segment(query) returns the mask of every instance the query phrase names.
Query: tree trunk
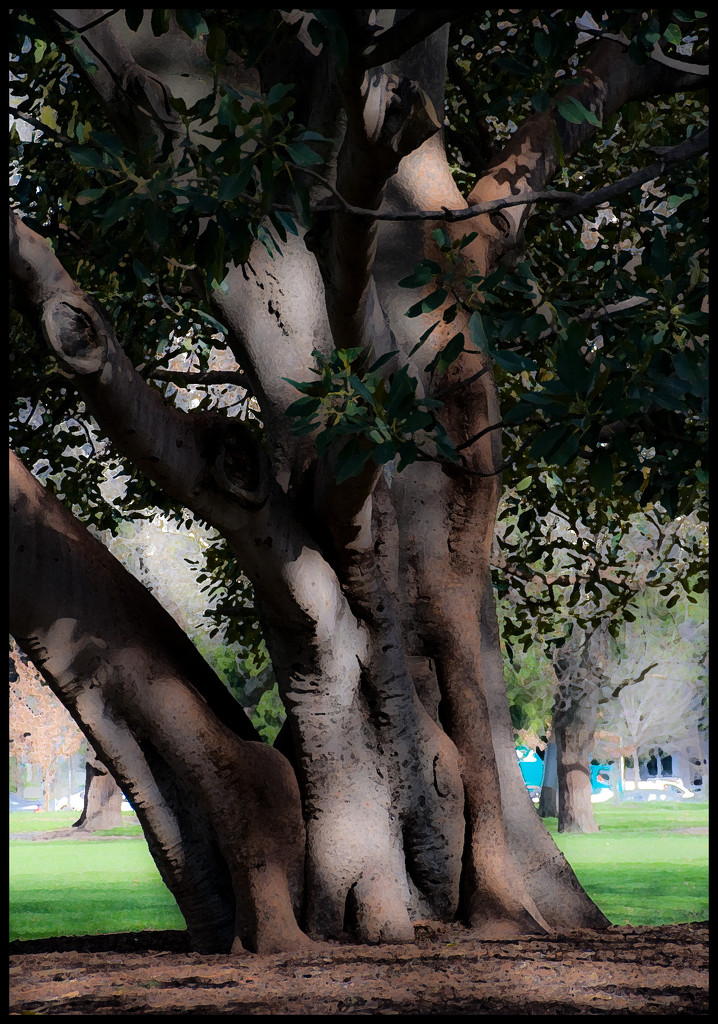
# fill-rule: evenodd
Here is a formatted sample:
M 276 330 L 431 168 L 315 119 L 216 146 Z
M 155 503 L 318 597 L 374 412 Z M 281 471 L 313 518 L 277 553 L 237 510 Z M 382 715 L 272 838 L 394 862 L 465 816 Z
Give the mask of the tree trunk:
M 500 413 L 490 357 L 468 345 L 444 375 L 430 364 L 470 319 L 467 309 L 450 318 L 450 298 L 430 313 L 408 319 L 406 309 L 435 285 L 411 293 L 397 285 L 422 258 L 447 265 L 434 236 L 436 221 L 377 221 L 339 206 L 317 211 L 310 231 L 287 235 L 279 258 L 257 241 L 243 266 L 232 265 L 211 302 L 259 402 L 266 443 L 262 447 L 237 418 L 181 414 L 144 383 L 112 331 L 39 237 L 23 221 L 12 224 L 11 272 L 28 293 L 56 359 L 108 436 L 167 494 L 215 527 L 227 540 L 255 593 L 256 605 L 289 723 L 282 736 L 290 759 L 256 742 L 253 730 L 177 629 L 50 497 L 16 468 L 13 629 L 133 802 L 158 864 L 194 935 L 217 948 L 281 949 L 304 940 L 294 915 L 311 936 L 379 941 L 411 939 L 418 917 L 460 918 L 488 937 L 607 925 L 550 838 L 532 806 L 515 756 L 489 565 L 501 479 Z M 400 214 L 467 207 L 452 178 L 440 130 L 448 31 L 442 28 L 383 68 L 335 70 L 328 46 L 311 62 L 300 44 L 262 62 L 263 91 L 303 67 L 297 119 L 334 141 L 325 171 L 338 195 L 363 210 L 390 209 Z M 442 401 L 441 424 L 463 456 L 455 465 L 434 458 L 415 462 L 399 473 L 369 461 L 359 476 L 336 482 L 336 444 L 320 457 L 313 437 L 292 435 L 286 411 L 299 395 L 290 382 L 310 379 L 315 357 L 356 345 L 373 356 L 398 352 L 386 375 L 406 364 L 420 396 Z M 469 198 L 471 203 L 540 190 L 594 129 L 548 112 L 529 117 Z M 601 41 L 583 74 L 567 87 L 600 121 L 640 94 L 651 95 L 660 72 L 650 64 L 639 72 L 619 44 Z M 453 241 L 473 231 L 463 270 L 486 275 L 517 252 L 531 205 L 445 226 Z M 197 80 L 208 71 L 204 48 L 179 32 L 155 39 L 147 17 L 136 36 L 124 33 L 144 64 L 131 67 L 135 80 L 183 87 L 186 54 L 195 46 Z M 93 83 L 111 93 L 132 62 L 106 19 L 86 33 L 103 57 Z M 583 731 L 575 751 L 566 732 L 560 744 L 565 795 L 579 784 L 591 726 L 578 698 L 570 703 Z M 563 830 L 581 814 L 577 800 L 564 796 Z M 115 115 L 130 119 L 134 108 L 115 102 Z M 85 11 L 62 15 L 84 25 Z
M 558 817 L 559 810 L 558 793 L 557 750 L 555 740 L 552 732 L 552 737 L 546 748 L 544 760 L 544 772 L 538 810 L 540 817 Z
M 175 896 L 196 946 L 209 950 L 250 949 L 267 952 L 306 943 L 295 917 L 300 908 L 303 879 L 304 829 L 295 777 L 283 756 L 259 742 L 250 722 L 175 623 L 136 580 L 10 455 L 11 580 L 10 628 L 13 636 L 75 719 L 104 764 L 131 799 L 163 879 Z
M 88 750 L 85 768 L 85 786 L 83 808 L 80 818 L 74 823 L 72 827 L 91 832 L 99 830 L 115 828 L 122 825 L 121 806 L 123 795 L 112 775 L 92 752 Z
M 558 789 L 558 832 L 599 832 L 591 801 L 590 761 L 593 751 L 598 715 L 598 701 L 607 663 L 608 633 L 602 625 L 587 638 L 582 630 L 576 625 L 571 636 L 555 657 L 556 674 L 559 683 L 552 721 L 552 736 L 555 740 Z

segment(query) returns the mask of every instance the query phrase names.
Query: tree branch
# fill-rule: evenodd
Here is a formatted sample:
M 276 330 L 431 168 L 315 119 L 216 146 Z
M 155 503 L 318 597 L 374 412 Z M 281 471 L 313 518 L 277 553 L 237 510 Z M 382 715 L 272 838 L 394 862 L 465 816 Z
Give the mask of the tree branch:
M 354 205 L 318 173 L 308 168 L 301 168 L 302 172 L 311 176 L 327 189 L 337 201 L 336 206 L 328 201 L 312 206 L 313 211 L 321 215 L 339 211 L 361 218 L 367 218 L 378 221 L 426 221 L 433 220 L 459 222 L 517 206 L 545 203 L 556 204 L 558 216 L 567 219 L 602 205 L 661 175 L 667 168 L 687 161 L 709 150 L 709 128 L 671 147 L 652 150 L 661 157 L 660 161 L 640 169 L 625 178 L 587 193 L 578 193 L 553 190 L 532 191 L 472 204 L 460 209 L 422 210 L 378 210 Z
M 558 104 L 562 98 L 578 100 L 601 123 L 629 102 L 648 99 L 681 89 L 706 84 L 697 76 L 687 76 L 652 61 L 642 66 L 637 65 L 620 43 L 613 40 L 602 40 L 579 68 L 577 80 L 569 82 L 559 94 L 549 110 L 529 116 L 513 134 L 487 174 L 481 177 L 468 197 L 468 206 L 494 200 L 538 196 L 544 201 L 554 201 L 558 196 L 544 193 L 545 184 L 552 179 L 561 164 L 578 150 L 597 130 L 589 121 L 576 124 L 562 117 Z M 519 211 L 503 213 L 504 223 L 499 227 L 486 218 L 478 225 L 480 237 L 474 245 L 479 266 L 494 266 L 503 257 L 521 247 L 524 227 L 531 213 L 532 203 L 526 203 Z M 562 215 L 570 215 L 588 207 L 589 199 L 571 196 L 577 205 L 564 205 Z M 616 196 L 619 192 L 599 190 L 592 195 L 591 204 L 596 205 Z M 635 186 L 635 180 L 624 180 L 621 188 L 628 190 Z M 472 256 L 472 247 L 468 247 L 466 255 Z M 661 169 L 651 167 L 650 174 Z
M 63 369 L 68 372 L 98 422 L 119 447 L 144 472 L 177 500 L 217 524 L 224 512 L 235 521 L 239 510 L 260 508 L 267 499 L 267 475 L 265 458 L 250 430 L 239 421 L 214 414 L 189 415 L 166 404 L 157 390 L 146 384 L 122 350 L 106 317 L 94 306 L 61 265 L 48 243 L 11 211 L 10 218 L 10 275 L 22 286 L 45 337 Z
M 200 372 L 165 369 L 158 368 L 149 372 L 147 376 L 152 379 L 164 381 L 182 385 L 220 385 L 224 384 L 241 387 L 249 391 L 250 387 L 249 381 L 245 373 L 240 370 L 236 371 L 222 370 Z
M 652 60 L 669 68 L 690 75 L 709 76 L 709 65 L 695 63 L 670 57 L 664 54 L 658 42 L 655 42 L 650 56 Z M 581 25 L 581 32 L 601 40 L 608 40 L 616 42 L 627 50 L 631 41 L 622 33 L 615 34 L 604 32 L 599 29 L 594 29 Z
M 79 16 L 80 9 L 49 12 L 52 18 L 59 26 L 74 33 L 92 33 L 92 40 L 81 34 L 69 44 L 74 47 L 83 46 L 100 62 L 97 72 L 91 76 L 91 82 L 106 105 L 108 115 L 123 141 L 136 152 L 151 139 L 179 137 L 184 133 L 180 118 L 171 108 L 168 101 L 169 93 L 162 81 L 149 73 L 136 62 L 130 50 L 115 33 L 105 18 L 99 16 L 83 28 L 76 26 L 68 15 Z

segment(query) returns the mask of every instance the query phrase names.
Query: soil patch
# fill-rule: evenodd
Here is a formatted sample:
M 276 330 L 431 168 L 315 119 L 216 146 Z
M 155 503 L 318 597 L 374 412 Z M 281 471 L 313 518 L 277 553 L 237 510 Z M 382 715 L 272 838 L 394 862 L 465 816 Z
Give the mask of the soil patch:
M 660 927 L 611 927 L 604 932 L 574 931 L 544 939 L 482 940 L 455 926 L 418 926 L 414 944 L 372 946 L 320 943 L 298 954 L 251 955 L 209 955 L 190 951 L 185 932 L 147 932 L 10 943 L 10 1014 L 343 1014 L 661 1014 L 708 1015 L 708 926 L 706 922 Z

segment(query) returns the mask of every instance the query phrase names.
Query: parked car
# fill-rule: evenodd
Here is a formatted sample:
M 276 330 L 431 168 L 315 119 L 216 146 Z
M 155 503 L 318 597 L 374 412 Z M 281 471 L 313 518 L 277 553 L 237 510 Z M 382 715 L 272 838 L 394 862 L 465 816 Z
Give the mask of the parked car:
M 27 811 L 36 811 L 41 810 L 41 804 L 36 801 L 27 800 L 21 797 L 17 794 L 12 792 L 9 794 L 10 798 L 10 812 Z
M 621 800 L 646 801 L 677 801 L 695 798 L 695 794 L 684 785 L 681 779 L 675 778 L 659 778 L 645 781 L 639 781 L 637 790 L 634 782 L 624 781 L 621 796 Z

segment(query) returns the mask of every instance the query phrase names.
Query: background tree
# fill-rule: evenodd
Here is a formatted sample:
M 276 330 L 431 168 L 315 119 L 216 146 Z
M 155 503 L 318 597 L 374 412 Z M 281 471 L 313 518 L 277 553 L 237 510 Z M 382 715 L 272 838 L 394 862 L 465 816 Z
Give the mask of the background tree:
M 20 762 L 40 766 L 42 777 L 44 810 L 49 812 L 54 794 L 54 782 L 58 759 L 71 756 L 80 750 L 84 736 L 61 703 L 56 698 L 34 665 L 25 659 L 15 643 L 11 641 L 10 656 L 11 661 L 9 726 L 10 754 Z
M 705 727 L 707 712 L 707 619 L 697 618 L 689 605 L 683 602 L 657 616 L 655 609 L 645 609 L 631 622 L 626 623 L 622 640 L 623 656 L 614 669 L 609 684 L 614 699 L 601 707 L 599 728 L 597 732 L 598 747 L 613 757 L 630 757 L 633 761 L 633 782 L 639 782 L 639 755 L 644 757 L 660 748 L 680 748 L 695 740 L 698 730 Z
M 635 621 L 639 615 L 646 630 L 659 629 L 661 618 L 675 605 L 693 601 L 698 609 L 707 579 L 707 541 L 705 527 L 696 514 L 662 525 L 653 512 L 635 514 L 623 522 L 618 512 L 607 521 L 602 512 L 603 529 L 593 532 L 580 520 L 568 521 L 554 510 L 544 522 L 521 533 L 513 529 L 509 544 L 498 534 L 501 545 L 497 557 L 508 585 L 506 597 L 514 613 L 510 621 L 515 642 L 535 642 L 536 634 L 542 636 L 545 652 L 553 665 L 555 676 L 544 691 L 554 701 L 553 722 L 544 724 L 558 750 L 550 753 L 547 765 L 555 765 L 562 782 L 549 770 L 538 808 L 542 816 L 558 816 L 560 831 L 597 831 L 591 806 L 588 767 L 602 705 L 615 700 L 612 672 L 620 658 L 614 643 L 625 635 L 621 623 Z M 652 628 L 645 606 L 647 592 L 656 595 L 648 604 L 657 620 Z M 547 539 L 543 549 L 538 549 L 533 534 L 539 532 Z M 523 560 L 529 552 L 535 560 L 528 564 Z M 642 678 L 639 672 L 633 679 L 639 685 Z
M 12 64 L 19 115 L 44 134 L 16 151 L 15 214 L 11 215 L 11 267 L 21 318 L 12 325 L 16 397 L 12 444 L 56 496 L 12 458 L 13 632 L 83 728 L 136 807 L 154 856 L 198 943 L 217 948 L 279 949 L 349 932 L 362 941 L 409 940 L 417 917 L 459 918 L 487 936 L 605 924 L 536 817 L 516 763 L 489 566 L 501 476 L 523 452 L 588 480 L 599 501 L 610 488 L 630 501 L 662 499 L 668 516 L 694 505 L 704 486 L 702 398 L 669 384 L 677 371 L 702 380 L 702 261 L 684 286 L 682 269 L 704 232 L 701 188 L 693 185 L 664 245 L 651 233 L 641 261 L 652 272 L 646 303 L 614 329 L 609 313 L 601 349 L 586 324 L 601 319 L 610 288 L 577 274 L 586 321 L 570 315 L 554 287 L 574 271 L 563 224 L 606 198 L 600 178 L 632 208 L 641 182 L 665 178 L 706 150 L 703 67 L 673 56 L 684 35 L 704 39 L 698 16 L 683 26 L 652 12 L 599 16 L 594 41 L 570 15 L 530 15 L 531 27 L 490 11 L 455 27 L 467 53 L 475 42 L 474 95 L 492 117 L 503 102 L 498 148 L 465 196 L 451 173 L 442 131 L 449 22 L 458 12 L 18 11 Z M 98 487 L 103 458 L 71 455 L 97 429 L 129 478 L 123 508 L 189 508 L 224 538 L 228 576 L 250 581 L 235 606 L 264 639 L 288 719 L 273 748 L 258 742 L 255 728 L 173 620 L 74 518 L 113 530 L 117 515 Z M 219 330 L 235 361 L 231 382 L 257 403 L 259 419 L 221 411 L 211 397 L 187 411 L 176 404 L 166 366 L 185 350 L 201 383 Z M 631 104 L 666 150 L 636 172 Z M 642 341 L 678 279 L 682 289 L 661 341 Z M 581 184 L 589 197 L 545 186 L 587 168 L 581 148 L 602 165 Z M 36 355 L 38 327 L 51 348 L 51 372 Z M 656 402 L 670 403 L 670 459 L 665 415 L 651 412 Z

